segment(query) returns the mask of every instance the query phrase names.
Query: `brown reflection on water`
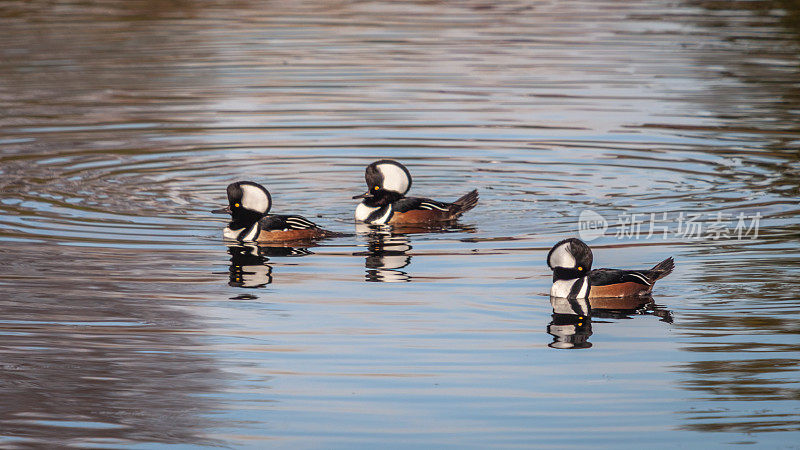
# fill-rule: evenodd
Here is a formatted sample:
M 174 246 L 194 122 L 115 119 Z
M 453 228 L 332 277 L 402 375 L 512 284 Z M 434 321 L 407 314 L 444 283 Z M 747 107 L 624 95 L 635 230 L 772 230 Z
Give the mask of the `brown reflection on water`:
M 800 358 L 796 357 L 800 350 L 796 290 L 800 259 L 798 240 L 800 229 L 779 204 L 796 205 L 800 194 L 800 130 L 796 119 L 800 100 L 800 69 L 797 65 L 800 7 L 797 2 L 774 0 L 761 2 L 690 1 L 686 3 L 704 8 L 710 14 L 697 20 L 700 25 L 723 37 L 717 45 L 698 46 L 694 51 L 698 68 L 709 79 L 708 88 L 697 100 L 718 119 L 719 128 L 685 130 L 690 134 L 699 134 L 730 141 L 733 134 L 739 139 L 718 151 L 730 154 L 731 167 L 718 174 L 732 186 L 740 183 L 746 187 L 740 194 L 722 195 L 772 219 L 760 228 L 760 238 L 752 241 L 707 243 L 692 250 L 693 269 L 688 277 L 699 288 L 677 325 L 686 338 L 684 350 L 693 353 L 692 361 L 677 365 L 685 376 L 681 381 L 682 387 L 696 395 L 695 399 L 714 402 L 682 411 L 686 421 L 682 428 L 700 431 L 751 433 L 800 430 L 800 413 L 788 411 L 784 403 L 800 401 Z M 768 193 L 787 200 L 766 199 Z M 792 35 L 795 43 L 786 42 L 785 35 Z M 718 191 L 727 187 L 720 183 Z
M 154 293 L 144 297 L 136 292 L 137 265 L 123 255 L 112 255 L 102 251 L 63 247 L 57 250 L 33 243 L 14 255 L 0 249 L 4 264 L 4 280 L 15 280 L 15 290 L 2 298 L 3 318 L 0 322 L 0 394 L 4 399 L 0 406 L 3 439 L 6 444 L 62 446 L 95 446 L 127 444 L 144 441 L 166 443 L 214 443 L 204 435 L 214 422 L 207 414 L 219 407 L 212 394 L 225 386 L 225 382 L 214 361 L 200 350 L 199 323 L 176 302 Z M 83 272 L 77 275 L 70 266 L 79 263 Z M 115 275 L 107 278 L 97 275 L 111 272 Z M 164 264 L 175 263 L 166 258 Z
M 687 376 L 680 382 L 684 388 L 694 393 L 697 399 L 719 402 L 717 409 L 711 410 L 702 409 L 683 411 L 687 418 L 686 428 L 695 430 L 737 432 L 800 431 L 800 415 L 786 413 L 779 403 L 800 401 L 800 383 L 797 376 L 800 371 L 800 358 L 795 357 L 800 351 L 800 330 L 795 296 L 797 272 L 800 268 L 800 254 L 795 243 L 788 243 L 784 239 L 764 238 L 759 245 L 759 256 L 748 257 L 753 245 L 743 248 L 739 246 L 710 246 L 697 252 L 704 262 L 702 270 L 691 277 L 693 282 L 704 287 L 694 300 L 694 307 L 685 312 L 679 327 L 688 342 L 684 350 L 695 354 L 691 361 L 678 366 Z M 730 263 L 732 255 L 736 255 L 736 264 Z

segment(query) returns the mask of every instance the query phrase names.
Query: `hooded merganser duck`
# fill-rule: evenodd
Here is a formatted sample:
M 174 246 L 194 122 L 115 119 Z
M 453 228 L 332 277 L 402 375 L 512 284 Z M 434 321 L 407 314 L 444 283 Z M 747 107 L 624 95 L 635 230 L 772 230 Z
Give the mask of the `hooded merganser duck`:
M 625 270 L 604 268 L 591 270 L 593 258 L 591 249 L 582 240 L 571 238 L 559 242 L 550 250 L 547 260 L 549 266 L 553 271 L 553 284 L 551 290 L 551 296 L 564 298 L 579 302 L 588 299 L 618 297 L 639 297 L 649 295 L 655 282 L 671 273 L 674 267 L 674 261 L 672 257 L 666 259 L 648 270 Z M 581 305 L 578 309 L 584 312 L 588 310 Z
M 452 203 L 441 202 L 426 198 L 412 197 L 405 197 L 412 184 L 410 173 L 407 168 L 398 162 L 391 160 L 380 160 L 371 164 L 366 168 L 365 177 L 369 190 L 364 194 L 352 197 L 356 199 L 364 199 L 356 208 L 355 215 L 356 220 L 374 225 L 399 224 L 414 224 L 444 222 L 454 221 L 465 212 L 474 208 L 478 200 L 477 190 L 473 190 Z
M 226 213 L 231 215 L 232 219 L 223 232 L 224 238 L 245 242 L 261 242 L 268 243 L 302 241 L 307 241 L 335 235 L 301 216 L 295 215 L 282 215 L 268 214 L 271 207 L 271 196 L 267 189 L 257 183 L 246 181 L 231 183 L 227 188 L 228 207 L 212 211 L 213 213 L 222 214 Z

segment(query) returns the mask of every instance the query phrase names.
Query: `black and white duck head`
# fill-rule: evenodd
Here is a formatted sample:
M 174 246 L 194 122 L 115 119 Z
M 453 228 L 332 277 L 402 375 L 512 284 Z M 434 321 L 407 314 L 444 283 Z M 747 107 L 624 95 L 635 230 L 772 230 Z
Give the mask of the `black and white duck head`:
M 405 166 L 394 160 L 379 160 L 369 165 L 365 172 L 365 178 L 368 188 L 366 193 L 352 197 L 356 199 L 363 199 L 356 209 L 355 216 L 356 220 L 373 224 L 386 224 L 391 218 L 392 212 L 390 204 L 404 197 L 411 187 L 412 181 L 409 171 Z
M 593 260 L 592 252 L 588 245 L 576 238 L 569 238 L 556 243 L 548 254 L 547 259 L 548 266 L 553 270 L 553 283 L 550 294 L 554 297 L 572 299 L 588 299 L 590 288 L 589 276 Z
M 240 241 L 255 241 L 260 233 L 259 221 L 271 210 L 271 196 L 267 189 L 257 183 L 246 181 L 231 183 L 227 188 L 227 194 L 229 205 L 225 208 L 211 211 L 215 213 L 228 213 L 233 218 L 223 232 L 223 236 L 228 239 L 234 239 Z

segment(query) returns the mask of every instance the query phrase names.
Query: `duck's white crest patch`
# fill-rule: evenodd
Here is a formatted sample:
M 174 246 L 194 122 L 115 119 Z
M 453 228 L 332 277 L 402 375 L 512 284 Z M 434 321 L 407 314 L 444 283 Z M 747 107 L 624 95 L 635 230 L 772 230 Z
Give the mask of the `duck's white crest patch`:
M 269 210 L 271 206 L 269 198 L 264 192 L 264 191 L 255 186 L 244 184 L 241 185 L 242 193 L 242 198 L 241 203 L 244 208 L 258 212 L 265 213 Z
M 397 192 L 404 195 L 408 190 L 410 185 L 410 181 L 406 172 L 401 168 L 393 164 L 380 164 L 375 167 L 383 175 L 383 182 L 382 186 L 385 190 Z
M 568 250 L 570 243 L 568 242 L 560 245 L 551 253 L 549 263 L 551 268 L 561 267 L 564 268 L 575 268 L 577 265 L 576 260 Z

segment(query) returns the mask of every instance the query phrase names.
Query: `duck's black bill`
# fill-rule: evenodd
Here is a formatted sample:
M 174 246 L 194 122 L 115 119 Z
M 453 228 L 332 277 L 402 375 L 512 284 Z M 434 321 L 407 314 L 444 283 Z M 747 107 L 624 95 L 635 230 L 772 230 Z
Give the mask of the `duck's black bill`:
M 352 198 L 354 199 L 371 198 L 373 197 L 372 193 L 368 192 L 365 193 L 360 195 L 353 196 Z
M 214 210 L 210 211 L 214 214 L 231 214 L 231 211 L 230 206 L 227 206 L 227 207 L 219 209 Z

